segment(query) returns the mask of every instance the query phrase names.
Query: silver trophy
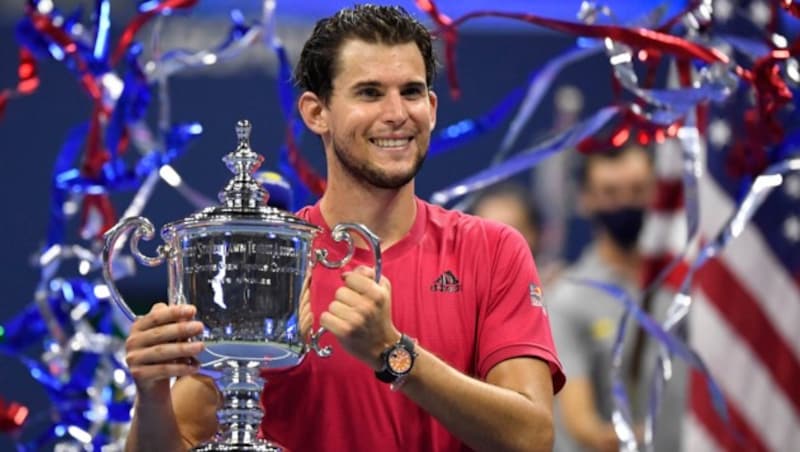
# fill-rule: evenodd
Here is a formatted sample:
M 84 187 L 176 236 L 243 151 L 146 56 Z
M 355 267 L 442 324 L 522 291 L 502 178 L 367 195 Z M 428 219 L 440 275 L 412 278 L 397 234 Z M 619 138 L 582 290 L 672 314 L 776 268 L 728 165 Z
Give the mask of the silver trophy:
M 330 347 L 320 348 L 319 339 L 325 330 L 321 328 L 304 338 L 299 329 L 299 314 L 301 291 L 306 277 L 316 262 L 330 268 L 340 268 L 350 261 L 355 248 L 350 231 L 356 231 L 371 248 L 375 258 L 375 279 L 379 281 L 381 270 L 380 240 L 363 225 L 346 223 L 336 225 L 332 230 L 334 241 L 345 241 L 348 250 L 341 260 L 329 261 L 327 249 L 312 249 L 312 242 L 320 228 L 284 211 L 267 206 L 268 193 L 251 176 L 264 158 L 250 149 L 249 139 L 251 124 L 245 120 L 236 124 L 238 143 L 236 150 L 222 158 L 234 176 L 219 195 L 221 205 L 205 209 L 188 217 L 165 225 L 160 232 L 164 243 L 159 246 L 155 257 L 143 256 L 138 247 L 140 239 L 151 240 L 154 234 L 153 224 L 144 217 L 131 217 L 122 220 L 106 233 L 103 254 L 103 273 L 113 300 L 132 322 L 136 317 L 115 287 L 111 270 L 114 253 L 121 249 L 131 232 L 130 250 L 142 265 L 157 266 L 166 260 L 168 267 L 168 300 L 170 304 L 191 304 L 197 308 L 196 319 L 202 321 L 206 330 L 196 339 L 204 341 L 206 348 L 199 358 L 204 373 L 213 375 L 224 398 L 224 405 L 218 412 L 220 430 L 213 440 L 194 449 L 198 451 L 280 451 L 281 446 L 257 436 L 263 414 L 259 399 L 265 381 L 260 377 L 260 368 L 287 369 L 299 365 L 307 353 L 313 351 L 324 358 L 331 354 Z

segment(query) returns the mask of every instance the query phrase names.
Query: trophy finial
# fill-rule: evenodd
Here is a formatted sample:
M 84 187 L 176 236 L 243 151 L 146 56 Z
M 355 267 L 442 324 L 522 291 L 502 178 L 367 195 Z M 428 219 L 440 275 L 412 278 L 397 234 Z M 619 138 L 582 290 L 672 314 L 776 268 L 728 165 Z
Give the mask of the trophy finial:
M 250 147 L 250 137 L 252 126 L 249 120 L 245 119 L 237 121 L 236 128 L 236 132 L 238 144 L 237 147 L 238 149 Z
M 238 142 L 236 150 L 225 156 L 223 160 L 228 168 L 234 175 L 225 188 L 219 195 L 220 200 L 229 208 L 254 209 L 265 206 L 269 195 L 258 182 L 253 179 L 252 175 L 260 166 L 263 161 L 263 157 L 252 150 L 250 146 L 250 135 L 252 127 L 250 121 L 243 119 L 237 122 L 235 128 Z

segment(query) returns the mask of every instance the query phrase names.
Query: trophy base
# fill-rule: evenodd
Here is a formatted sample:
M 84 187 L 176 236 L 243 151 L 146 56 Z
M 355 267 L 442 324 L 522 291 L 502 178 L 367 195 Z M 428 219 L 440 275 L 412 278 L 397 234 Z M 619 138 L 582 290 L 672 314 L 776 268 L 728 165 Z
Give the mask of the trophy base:
M 259 439 L 251 443 L 235 443 L 213 442 L 205 443 L 190 450 L 193 452 L 287 452 L 287 449 L 273 442 Z

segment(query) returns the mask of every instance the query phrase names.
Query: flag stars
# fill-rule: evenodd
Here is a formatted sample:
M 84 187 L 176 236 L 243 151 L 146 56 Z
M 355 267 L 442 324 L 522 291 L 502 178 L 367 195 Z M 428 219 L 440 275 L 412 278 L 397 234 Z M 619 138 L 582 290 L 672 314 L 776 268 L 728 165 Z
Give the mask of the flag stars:
M 749 13 L 752 20 L 755 24 L 759 25 L 760 29 L 764 27 L 770 22 L 772 14 L 771 9 L 767 2 L 761 1 L 753 1 L 750 5 L 749 9 Z
M 726 22 L 731 19 L 734 13 L 734 6 L 731 0 L 714 0 L 713 3 L 714 18 L 720 22 Z
M 783 227 L 783 231 L 786 238 L 790 241 L 795 243 L 800 242 L 800 218 L 796 214 L 787 218 L 784 222 Z

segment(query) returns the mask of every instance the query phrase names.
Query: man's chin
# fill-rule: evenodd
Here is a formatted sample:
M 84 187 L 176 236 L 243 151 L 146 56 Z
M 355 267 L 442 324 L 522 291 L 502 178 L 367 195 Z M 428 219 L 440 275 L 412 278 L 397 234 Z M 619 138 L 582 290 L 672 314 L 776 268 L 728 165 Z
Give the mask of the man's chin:
M 395 190 L 402 188 L 406 186 L 414 180 L 414 176 L 404 175 L 402 176 L 386 176 L 366 178 L 366 182 L 377 188 Z

